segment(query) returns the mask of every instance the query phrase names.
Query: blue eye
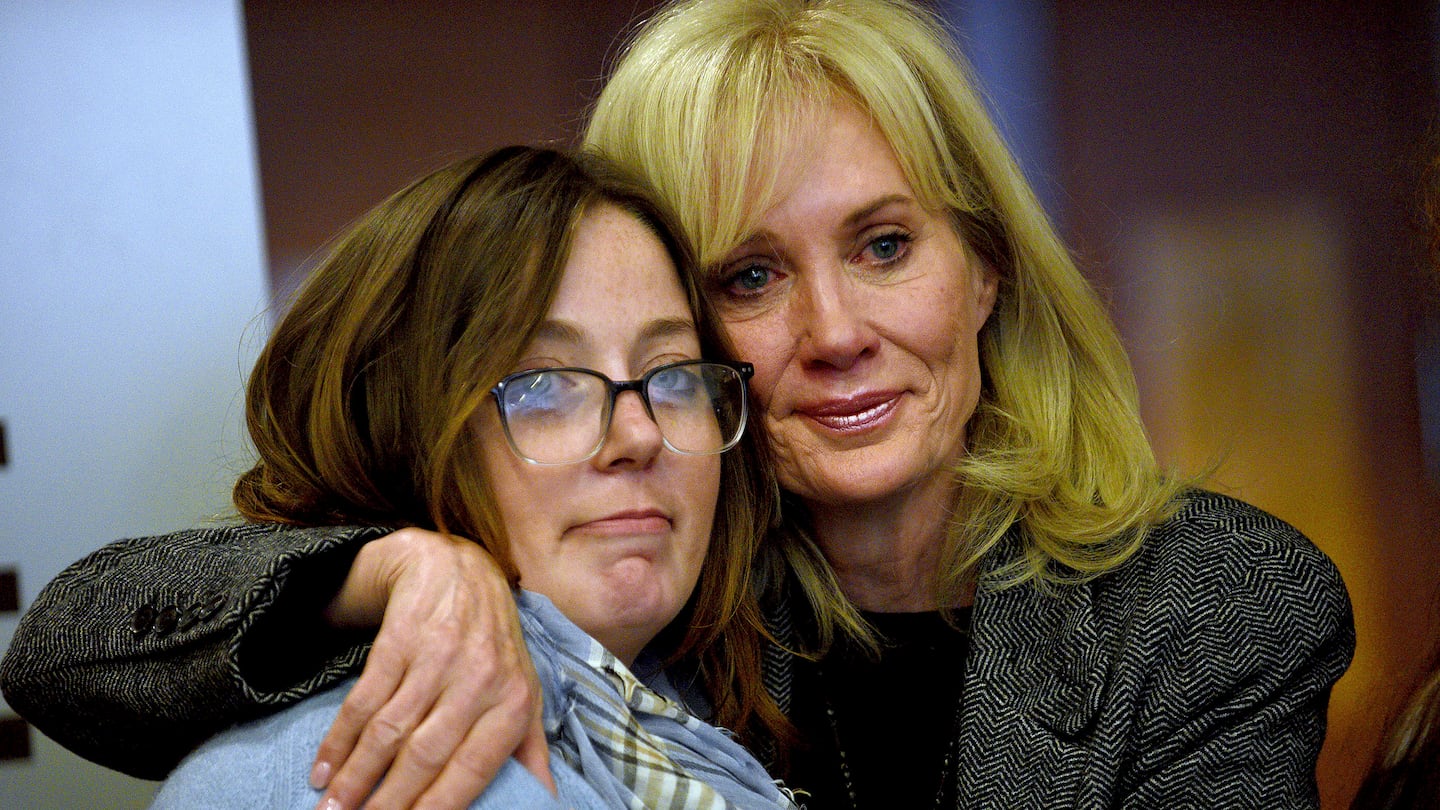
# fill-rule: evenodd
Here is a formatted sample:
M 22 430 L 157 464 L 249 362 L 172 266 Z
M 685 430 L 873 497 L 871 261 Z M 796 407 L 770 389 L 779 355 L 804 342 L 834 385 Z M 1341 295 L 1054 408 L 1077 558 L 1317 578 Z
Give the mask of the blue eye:
M 505 407 L 512 416 L 538 416 L 542 414 L 563 414 L 573 410 L 585 399 L 584 385 L 576 375 L 555 371 L 540 371 L 513 380 L 504 391 Z
M 866 244 L 865 249 L 875 261 L 883 263 L 899 260 L 911 238 L 901 233 L 890 233 L 875 238 Z
M 690 403 L 704 390 L 704 383 L 694 367 L 681 366 L 681 367 L 663 369 L 648 379 L 647 392 L 652 406 L 679 405 Z
M 750 265 L 743 268 L 731 276 L 726 287 L 742 292 L 752 292 L 762 289 L 771 280 L 773 273 L 762 265 Z
M 871 244 L 872 252 L 875 257 L 882 260 L 892 258 L 900 251 L 900 243 L 898 238 L 893 236 L 887 236 L 874 240 Z

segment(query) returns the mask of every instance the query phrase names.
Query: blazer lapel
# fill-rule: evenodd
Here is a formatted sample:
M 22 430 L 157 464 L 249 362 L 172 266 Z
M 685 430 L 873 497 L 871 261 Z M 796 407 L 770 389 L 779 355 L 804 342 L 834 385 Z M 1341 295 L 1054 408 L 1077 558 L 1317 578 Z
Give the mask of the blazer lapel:
M 963 807 L 1069 806 L 1089 766 L 1087 739 L 1096 726 L 1108 689 L 1111 656 L 1105 650 L 1116 636 L 1107 633 L 1095 613 L 1094 584 L 1043 587 L 1030 584 L 999 590 L 981 589 L 973 607 L 971 645 L 966 666 L 966 690 L 960 742 Z M 1013 536 L 988 556 L 987 573 L 1019 551 Z
M 1093 612 L 1092 588 L 1087 584 L 1063 587 L 1053 597 L 1037 594 L 1038 600 L 1049 600 L 1050 604 L 1034 611 L 1033 616 L 1048 622 L 1048 632 L 1042 644 L 1042 655 L 1035 658 L 1034 668 L 1028 677 L 1034 699 L 1028 711 L 1040 724 L 1060 737 L 1073 740 L 1084 736 L 1092 727 L 1099 713 L 1109 677 L 1108 662 L 1112 659 L 1105 652 L 1098 630 L 1098 623 Z

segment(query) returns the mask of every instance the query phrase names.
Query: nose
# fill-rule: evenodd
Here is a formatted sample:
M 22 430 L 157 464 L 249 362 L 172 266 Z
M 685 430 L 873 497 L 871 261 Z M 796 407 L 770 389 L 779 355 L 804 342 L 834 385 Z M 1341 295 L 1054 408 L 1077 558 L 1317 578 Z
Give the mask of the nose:
M 794 326 L 799 330 L 802 356 L 807 366 L 846 371 L 861 360 L 874 354 L 878 344 L 878 336 L 868 319 L 864 294 L 858 290 L 843 268 L 822 267 L 804 274 L 802 302 L 797 311 L 792 313 Z
M 608 431 L 600 451 L 591 459 L 598 469 L 643 469 L 650 466 L 663 447 L 663 438 L 658 425 L 650 416 L 639 393 L 634 391 L 622 391 L 617 395 Z

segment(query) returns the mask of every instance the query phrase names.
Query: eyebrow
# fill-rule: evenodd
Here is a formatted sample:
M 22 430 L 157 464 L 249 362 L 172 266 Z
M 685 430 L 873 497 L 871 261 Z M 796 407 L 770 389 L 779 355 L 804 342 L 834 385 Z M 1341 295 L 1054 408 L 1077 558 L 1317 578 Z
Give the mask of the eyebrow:
M 550 319 L 545 319 L 539 326 L 533 336 L 533 341 L 540 341 L 577 344 L 583 342 L 583 336 L 579 329 L 567 322 Z
M 655 319 L 646 323 L 639 334 L 638 342 L 646 343 L 653 342 L 672 337 L 697 335 L 698 331 L 693 321 L 688 318 L 669 317 Z M 533 340 L 579 345 L 585 342 L 583 331 L 568 321 L 549 319 L 545 319 L 536 330 Z
M 852 227 L 879 211 L 891 205 L 897 204 L 912 205 L 916 204 L 914 198 L 901 194 L 890 194 L 879 198 L 852 213 L 845 218 L 844 223 L 845 227 Z
M 695 324 L 690 318 L 661 318 L 647 323 L 641 334 L 641 339 L 647 341 L 654 341 L 666 338 L 691 336 L 699 333 Z
M 848 229 L 853 228 L 861 222 L 888 206 L 897 205 L 914 206 L 918 205 L 917 201 L 910 196 L 897 193 L 881 196 L 847 215 L 842 221 L 842 227 Z M 735 250 L 747 247 L 761 240 L 771 240 L 772 234 L 764 229 L 758 229 L 745 239 L 736 245 Z

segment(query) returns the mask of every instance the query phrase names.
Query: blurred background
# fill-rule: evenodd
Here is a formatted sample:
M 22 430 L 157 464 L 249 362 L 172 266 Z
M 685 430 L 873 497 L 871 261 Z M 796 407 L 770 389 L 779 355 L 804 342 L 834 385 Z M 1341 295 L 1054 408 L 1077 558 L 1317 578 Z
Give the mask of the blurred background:
M 1440 289 L 1420 218 L 1421 169 L 1437 154 L 1438 21 L 1435 2 L 1300 2 L 1296 0 L 952 0 L 931 4 L 952 22 L 1027 173 L 1119 322 L 1138 372 L 1146 422 L 1163 459 L 1187 472 L 1214 467 L 1213 486 L 1268 509 L 1302 529 L 1339 564 L 1354 600 L 1359 641 L 1354 665 L 1335 690 L 1319 777 L 1326 808 L 1347 807 L 1387 719 L 1430 662 L 1440 630 Z M 228 485 L 248 461 L 239 421 L 243 378 L 270 324 L 271 296 L 291 288 L 318 247 L 360 213 L 417 175 L 467 153 L 513 142 L 572 142 L 623 35 L 655 2 L 541 2 L 218 0 L 10 0 L 0 4 L 0 650 L 9 641 L 19 612 L 62 567 L 109 540 L 196 525 L 228 511 Z M 89 766 L 0 708 L 0 807 L 145 806 L 154 786 Z

